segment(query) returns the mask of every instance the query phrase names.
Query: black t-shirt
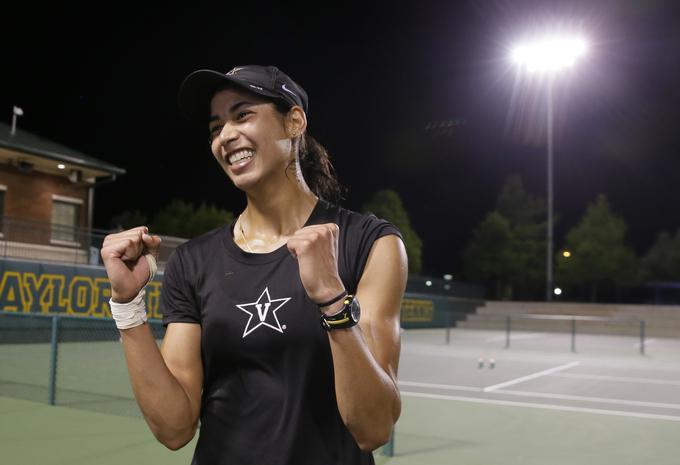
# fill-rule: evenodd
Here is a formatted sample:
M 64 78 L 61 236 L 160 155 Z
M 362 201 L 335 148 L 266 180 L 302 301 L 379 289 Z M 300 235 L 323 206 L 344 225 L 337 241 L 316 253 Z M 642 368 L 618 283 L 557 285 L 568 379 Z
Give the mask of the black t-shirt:
M 374 464 L 372 454 L 361 451 L 344 424 L 338 410 L 334 386 L 333 362 L 327 335 L 320 324 L 318 307 L 308 298 L 300 280 L 298 264 L 285 245 L 270 253 L 256 254 L 245 252 L 234 243 L 233 223 L 189 241 L 176 249 L 166 266 L 160 304 L 164 323 L 184 322 L 201 324 L 201 345 L 204 374 L 199 437 L 192 464 L 197 465 L 235 464 L 345 465 Z M 319 200 L 305 225 L 335 222 L 339 227 L 339 275 L 350 294 L 355 292 L 373 242 L 381 236 L 400 233 L 393 225 L 374 216 L 355 213 Z

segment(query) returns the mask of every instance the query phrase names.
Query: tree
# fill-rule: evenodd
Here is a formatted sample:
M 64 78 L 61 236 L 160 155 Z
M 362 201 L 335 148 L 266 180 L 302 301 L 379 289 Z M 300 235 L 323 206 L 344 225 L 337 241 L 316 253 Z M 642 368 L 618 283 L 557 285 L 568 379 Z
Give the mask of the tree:
M 110 225 L 111 229 L 124 230 L 130 229 L 139 226 L 147 225 L 147 216 L 139 210 L 126 210 L 111 218 Z
M 513 296 L 519 295 L 526 297 L 535 295 L 542 290 L 545 282 L 546 218 L 546 206 L 544 198 L 531 196 L 525 191 L 521 176 L 513 175 L 508 177 L 497 199 L 496 206 L 498 213 L 508 220 L 512 234 L 512 240 L 508 245 L 514 264 L 512 271 L 507 277 Z
M 499 213 L 509 220 L 511 224 L 524 227 L 533 227 L 533 229 L 538 230 L 535 235 L 539 236 L 545 233 L 545 221 L 546 207 L 544 198 L 529 195 L 525 189 L 521 177 L 517 175 L 511 175 L 506 180 L 496 201 L 496 208 Z
M 476 229 L 471 240 L 463 253 L 465 275 L 472 280 L 485 283 L 495 289 L 496 298 L 510 299 L 518 297 L 531 298 L 541 291 L 545 277 L 545 203 L 542 198 L 529 195 L 525 190 L 521 178 L 515 174 L 507 178 L 496 201 L 496 210 L 489 213 Z
M 197 210 L 193 204 L 175 199 L 158 211 L 152 220 L 150 228 L 154 233 L 185 238 L 191 238 L 219 227 L 230 222 L 233 218 L 233 213 L 224 210 L 220 210 L 213 206 L 208 206 L 202 203 Z
M 392 190 L 381 190 L 374 195 L 369 202 L 362 207 L 362 211 L 373 213 L 378 217 L 389 221 L 399 229 L 403 237 L 406 249 L 409 265 L 409 272 L 414 273 L 419 273 L 422 269 L 422 241 L 411 225 L 409 216 L 398 194 Z
M 591 302 L 597 300 L 599 291 L 603 288 L 634 284 L 636 277 L 636 255 L 625 243 L 626 224 L 624 220 L 611 212 L 609 204 L 605 196 L 600 194 L 593 203 L 589 204 L 585 213 L 578 225 L 571 229 L 566 236 L 566 248 L 572 253 L 569 258 L 557 257 L 557 281 L 566 286 L 582 286 L 589 290 Z
M 509 221 L 497 211 L 492 211 L 486 217 L 474 231 L 472 239 L 463 252 L 463 263 L 466 277 L 473 281 L 484 283 L 494 290 L 496 298 L 511 298 L 511 278 L 516 271 L 517 264 L 513 255 L 515 238 Z
M 675 281 L 680 280 L 680 228 L 673 237 L 667 232 L 661 232 L 658 236 L 656 241 L 641 261 L 641 267 L 640 279 L 644 281 Z

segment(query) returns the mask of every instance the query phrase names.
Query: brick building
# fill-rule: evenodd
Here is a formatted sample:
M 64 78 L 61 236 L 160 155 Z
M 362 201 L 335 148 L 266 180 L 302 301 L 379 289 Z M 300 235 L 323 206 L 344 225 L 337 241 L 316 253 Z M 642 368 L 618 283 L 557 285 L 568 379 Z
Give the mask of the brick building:
M 68 261 L 75 263 L 93 263 L 97 261 L 94 250 L 98 244 L 93 244 L 92 222 L 96 186 L 115 181 L 116 177 L 125 173 L 124 169 L 88 156 L 20 129 L 13 134 L 9 125 L 0 122 L 0 239 L 0 256 L 45 260 Z

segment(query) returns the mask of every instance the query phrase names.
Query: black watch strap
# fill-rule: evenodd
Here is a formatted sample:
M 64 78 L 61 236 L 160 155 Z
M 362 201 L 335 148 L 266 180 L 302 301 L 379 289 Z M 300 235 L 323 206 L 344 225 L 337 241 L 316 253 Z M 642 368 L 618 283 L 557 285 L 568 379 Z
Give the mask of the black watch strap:
M 322 314 L 320 321 L 323 328 L 327 331 L 350 328 L 358 324 L 360 311 L 358 302 L 353 295 L 347 295 L 343 301 L 343 306 L 340 311 L 330 316 Z

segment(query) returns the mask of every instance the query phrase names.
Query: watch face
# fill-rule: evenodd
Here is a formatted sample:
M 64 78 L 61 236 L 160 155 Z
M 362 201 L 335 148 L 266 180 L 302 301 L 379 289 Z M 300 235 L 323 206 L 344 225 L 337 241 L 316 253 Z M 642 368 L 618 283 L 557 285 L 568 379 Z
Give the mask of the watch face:
M 350 307 L 351 317 L 353 321 L 358 322 L 360 317 L 360 308 L 358 300 L 355 297 L 350 305 Z

